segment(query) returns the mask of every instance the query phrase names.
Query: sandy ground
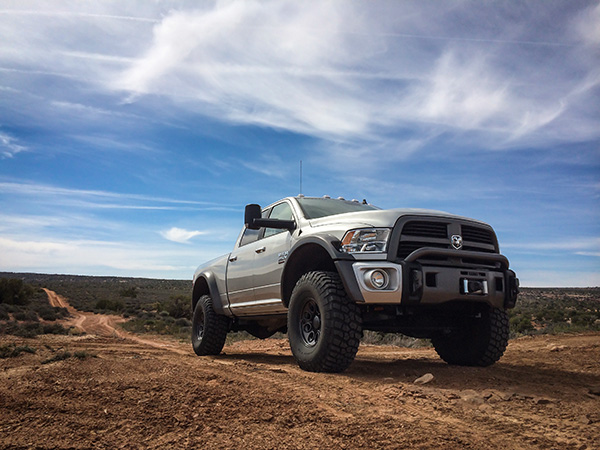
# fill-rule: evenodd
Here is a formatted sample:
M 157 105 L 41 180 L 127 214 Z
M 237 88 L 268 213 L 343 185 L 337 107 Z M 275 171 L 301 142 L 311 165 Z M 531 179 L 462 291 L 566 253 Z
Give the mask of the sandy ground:
M 600 334 L 549 336 L 513 340 L 501 361 L 490 368 L 451 367 L 440 360 L 432 349 L 361 346 L 355 362 L 344 374 L 316 374 L 300 371 L 293 359 L 286 340 L 242 341 L 226 347 L 220 357 L 196 357 L 187 343 L 132 336 L 115 327 L 119 317 L 88 314 L 72 310 L 71 322 L 89 334 L 82 336 L 43 336 L 33 339 L 1 336 L 0 345 L 12 343 L 36 348 L 36 353 L 0 360 L 0 448 L 78 449 L 83 448 L 307 448 L 582 449 L 600 449 Z M 61 351 L 84 352 L 88 356 L 41 364 Z M 435 378 L 425 385 L 415 384 L 416 379 L 429 373 Z

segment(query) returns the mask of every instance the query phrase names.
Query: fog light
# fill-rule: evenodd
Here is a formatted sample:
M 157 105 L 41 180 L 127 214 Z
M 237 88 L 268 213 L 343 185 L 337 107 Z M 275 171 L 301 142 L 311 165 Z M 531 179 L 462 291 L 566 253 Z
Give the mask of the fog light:
M 368 283 L 372 288 L 380 290 L 384 289 L 388 286 L 389 282 L 388 276 L 386 272 L 381 270 L 373 270 L 368 273 L 367 279 Z

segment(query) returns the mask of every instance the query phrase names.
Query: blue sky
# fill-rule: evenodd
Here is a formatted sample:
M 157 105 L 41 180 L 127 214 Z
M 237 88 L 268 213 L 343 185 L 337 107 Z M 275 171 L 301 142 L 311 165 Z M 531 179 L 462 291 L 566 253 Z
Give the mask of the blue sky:
M 303 194 L 365 199 L 383 208 L 412 207 L 442 210 L 487 221 L 496 229 L 502 247 L 525 286 L 600 286 L 600 3 L 589 1 L 478 2 L 474 1 L 353 1 L 303 2 L 289 1 L 97 2 L 4 0 L 0 5 L 0 271 L 16 271 L 190 279 L 196 265 L 230 250 L 241 227 L 245 203 L 266 204 L 299 191 L 299 160 L 303 161 Z

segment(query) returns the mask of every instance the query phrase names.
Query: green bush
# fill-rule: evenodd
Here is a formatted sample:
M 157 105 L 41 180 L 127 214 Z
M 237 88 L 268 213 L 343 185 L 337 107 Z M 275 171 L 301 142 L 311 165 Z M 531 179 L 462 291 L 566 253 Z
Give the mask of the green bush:
M 33 288 L 29 285 L 24 283 L 22 279 L 0 278 L 0 303 L 23 305 L 28 304 L 35 292 Z
M 36 312 L 32 310 L 21 310 L 23 311 L 16 312 L 14 315 L 14 319 L 20 321 L 28 321 L 35 322 L 39 321 L 38 316 Z
M 96 309 L 103 311 L 110 311 L 119 312 L 125 310 L 125 305 L 123 301 L 119 300 L 101 299 L 96 302 Z
M 134 285 L 133 287 L 124 288 L 120 290 L 119 294 L 121 297 L 136 298 L 137 296 L 137 289 Z
M 14 344 L 9 344 L 0 346 L 0 358 L 5 359 L 3 358 L 8 358 L 17 357 L 22 353 L 29 353 L 33 354 L 37 350 L 28 346 L 17 346 Z
M 32 338 L 42 334 L 57 334 L 64 335 L 69 334 L 69 329 L 64 328 L 61 324 L 54 323 L 44 324 L 37 322 L 25 322 L 21 323 L 14 321 L 9 321 L 0 327 L 0 334 L 7 334 L 27 338 Z
M 165 309 L 171 317 L 178 319 L 179 318 L 184 318 L 191 319 L 192 314 L 189 297 L 182 295 L 178 295 L 176 296 L 171 296 L 169 301 L 166 305 Z
M 10 320 L 10 317 L 8 311 L 5 307 L 7 305 L 1 304 L 0 305 L 0 320 Z
M 40 334 L 50 334 L 65 335 L 69 334 L 69 329 L 66 328 L 60 324 L 59 324 L 53 323 L 55 324 L 43 324 L 42 327 L 42 333 Z
M 521 334 L 534 330 L 534 327 L 532 323 L 530 318 L 525 315 L 519 314 L 510 318 L 510 328 L 512 333 Z
M 57 353 L 54 356 L 42 361 L 41 364 L 46 364 L 59 361 L 65 360 L 71 357 L 72 356 L 70 352 L 66 351 Z

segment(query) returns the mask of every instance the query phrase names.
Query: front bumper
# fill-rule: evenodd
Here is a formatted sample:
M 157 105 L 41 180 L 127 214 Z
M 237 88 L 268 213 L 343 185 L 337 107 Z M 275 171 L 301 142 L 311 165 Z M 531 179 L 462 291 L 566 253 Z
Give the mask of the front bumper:
M 428 248 L 421 248 L 400 262 L 380 261 L 335 261 L 348 294 L 356 303 L 375 304 L 432 305 L 455 301 L 481 302 L 497 308 L 511 308 L 515 306 L 519 290 L 519 281 L 514 271 L 509 269 L 508 261 L 504 255 Z M 447 256 L 468 258 L 472 261 L 482 260 L 488 262 L 492 260 L 498 263 L 498 268 L 492 269 L 483 265 L 479 267 L 468 267 L 428 264 L 421 264 L 418 259 L 432 256 Z M 388 277 L 388 282 L 385 288 L 376 289 L 368 280 L 373 271 L 384 271 Z

